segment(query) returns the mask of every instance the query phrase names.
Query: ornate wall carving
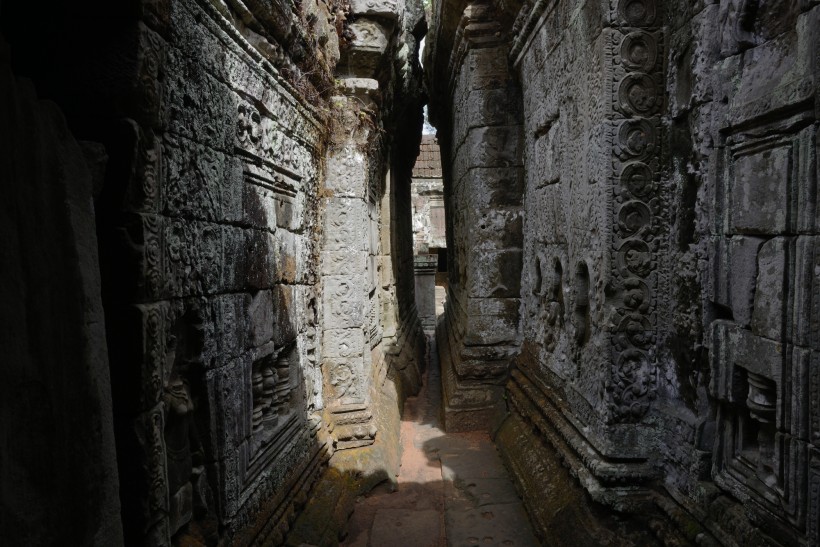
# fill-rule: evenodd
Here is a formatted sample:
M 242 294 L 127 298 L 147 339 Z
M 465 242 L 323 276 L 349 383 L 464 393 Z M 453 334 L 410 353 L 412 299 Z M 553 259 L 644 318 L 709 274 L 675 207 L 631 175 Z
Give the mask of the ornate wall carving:
M 520 7 L 491 1 L 481 7 L 495 13 L 497 36 L 510 47 L 507 60 L 473 64 L 466 43 L 495 44 L 484 26 L 458 22 L 466 2 L 440 2 L 434 9 L 430 59 L 432 115 L 441 135 L 453 138 L 444 168 L 457 204 L 448 210 L 453 281 L 469 278 L 469 254 L 458 250 L 460 230 L 483 231 L 487 224 L 464 211 L 483 194 L 459 185 L 459 175 L 490 153 L 482 143 L 470 143 L 469 154 L 459 148 L 470 128 L 480 127 L 492 112 L 459 86 L 459 70 L 501 79 L 508 61 L 521 84 L 523 113 L 524 212 L 521 287 L 521 349 L 505 391 L 512 416 L 502 427 L 502 438 L 528 437 L 531 451 L 547 439 L 591 498 L 632 514 L 664 542 L 682 541 L 751 544 L 814 544 L 817 540 L 815 417 L 816 292 L 817 76 L 817 3 L 725 2 L 587 1 L 531 1 Z M 528 463 L 517 447 L 500 447 L 513 467 L 524 469 Z M 471 309 L 453 304 L 452 316 L 466 322 Z M 539 492 L 531 492 L 532 510 L 539 521 Z M 451 332 L 440 332 L 442 346 L 457 339 Z M 496 155 L 505 153 L 501 142 L 489 139 Z M 523 489 L 537 482 L 522 476 Z M 485 368 L 493 361 L 482 354 Z

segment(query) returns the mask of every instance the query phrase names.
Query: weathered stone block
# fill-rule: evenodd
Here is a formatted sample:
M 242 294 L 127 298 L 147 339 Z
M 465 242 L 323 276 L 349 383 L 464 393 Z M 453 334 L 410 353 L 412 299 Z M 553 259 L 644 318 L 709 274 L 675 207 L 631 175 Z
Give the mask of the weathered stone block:
M 512 77 L 508 67 L 507 52 L 505 47 L 492 47 L 486 48 L 470 49 L 465 60 L 465 65 L 462 69 L 462 73 L 469 76 L 469 87 L 475 90 L 505 88 Z
M 515 207 L 523 205 L 524 183 L 524 176 L 522 168 L 515 167 L 511 168 L 477 168 L 471 169 L 468 175 L 469 179 L 467 183 L 473 190 L 472 201 L 478 207 Z
M 820 142 L 818 138 L 818 127 L 816 123 L 815 125 L 802 130 L 795 141 L 796 160 L 797 208 L 796 228 L 799 233 L 817 233 L 820 229 L 820 209 L 817 202 L 818 181 L 820 180 L 820 162 L 818 162 L 818 150 L 820 150 Z
M 225 252 L 224 257 L 222 276 L 222 284 L 223 290 L 230 291 L 239 291 L 245 287 L 245 273 L 247 265 L 247 256 L 243 253 Z M 240 249 L 244 248 L 245 242 L 245 230 L 239 227 L 223 225 L 221 228 L 223 241 L 225 249 Z
M 298 236 L 291 232 L 284 230 L 279 230 L 276 235 L 277 252 L 275 256 L 277 260 L 275 269 L 277 282 L 288 283 L 296 283 L 298 276 L 299 262 L 301 258 L 298 248 Z
M 816 9 L 800 16 L 794 29 L 743 52 L 739 76 L 734 79 L 736 89 L 730 100 L 729 123 L 736 125 L 763 116 L 774 110 L 797 104 L 809 98 L 814 93 L 811 72 L 818 45 L 816 32 L 812 30 L 817 27 L 819 17 Z
M 300 314 L 304 314 L 304 309 L 300 310 L 298 306 L 299 302 L 298 294 L 299 288 L 292 285 L 276 285 L 272 291 L 274 315 L 274 321 L 273 340 L 277 347 L 282 347 L 287 345 L 294 341 L 298 333 L 298 322 Z
M 220 201 L 222 205 L 222 217 L 224 222 L 239 223 L 243 220 L 245 186 L 242 162 L 238 158 L 231 156 L 226 156 L 224 166 L 224 179 L 220 187 Z
M 277 275 L 276 267 L 278 242 L 276 237 L 268 231 L 255 229 L 244 230 L 244 245 L 245 265 L 244 272 L 245 276 L 244 285 L 246 287 L 259 289 L 272 287 L 276 281 Z
M 275 191 L 276 222 L 278 227 L 293 231 L 298 231 L 302 229 L 304 214 L 304 195 L 300 193 L 291 196 L 291 191 Z
M 354 36 L 351 46 L 342 57 L 340 64 L 349 74 L 366 77 L 374 77 L 383 60 L 384 54 L 390 41 L 390 28 L 372 19 L 360 18 L 350 24 L 350 29 Z
M 464 340 L 465 344 L 469 345 L 474 344 L 485 344 L 489 345 L 496 344 L 515 344 L 518 340 L 518 320 L 517 311 L 513 314 L 492 315 L 494 314 L 471 315 L 468 320 L 467 334 Z
M 511 90 L 506 89 L 483 89 L 470 91 L 466 98 L 467 105 L 464 114 L 469 127 L 504 126 L 516 124 L 521 116 L 520 108 L 517 101 L 511 100 Z
M 519 126 L 496 126 L 479 128 L 470 131 L 465 144 L 466 148 L 466 153 L 470 159 L 470 167 L 510 167 L 520 165 L 521 135 Z
M 242 223 L 255 228 L 263 229 L 274 230 L 277 225 L 276 203 L 273 191 L 257 184 L 243 182 L 241 187 L 242 197 Z
M 245 348 L 246 340 L 249 331 L 246 295 L 242 294 L 226 294 L 215 297 L 214 302 L 215 323 L 216 327 L 214 333 L 217 338 L 218 353 L 225 358 L 238 357 Z
M 812 403 L 812 398 L 816 393 L 812 384 L 812 376 L 817 373 L 811 368 L 817 364 L 812 362 L 818 353 L 806 348 L 792 347 L 791 365 L 792 371 L 789 390 L 790 397 L 786 427 L 792 436 L 812 442 L 810 438 Z
M 737 384 L 738 377 L 734 368 L 738 367 L 772 381 L 779 385 L 782 371 L 787 357 L 786 348 L 783 344 L 757 336 L 748 330 L 739 328 L 727 321 L 715 321 L 712 326 L 711 342 L 712 348 L 712 382 L 709 387 L 716 397 L 732 402 L 745 403 L 747 392 L 743 384 Z
M 793 325 L 793 340 L 795 344 L 820 350 L 820 237 L 810 237 L 802 236 L 795 239 L 795 264 L 793 280 L 791 286 L 794 291 L 794 302 L 792 319 Z
M 207 73 L 199 58 L 192 58 L 173 48 L 167 50 L 167 75 L 163 87 L 163 103 L 169 130 L 174 134 L 223 151 L 232 150 L 234 127 L 232 123 L 215 123 L 214 120 L 231 120 L 235 115 L 234 96 L 225 84 Z
M 364 15 L 381 17 L 396 20 L 399 13 L 399 2 L 396 0 L 352 0 L 350 5 L 351 13 L 358 15 Z M 401 7 L 403 7 L 403 1 Z
M 267 290 L 262 290 L 254 294 L 246 296 L 246 300 L 248 335 L 248 341 L 251 346 L 259 346 L 271 340 L 273 336 L 274 324 L 273 326 L 274 311 L 273 300 L 271 291 Z
M 734 161 L 730 168 L 729 186 L 727 201 L 729 215 L 728 232 L 733 233 L 762 234 L 777 234 L 788 230 L 787 221 L 791 203 L 791 190 L 793 186 L 791 159 L 792 150 L 789 142 L 772 148 L 765 146 L 745 150 L 734 154 Z
M 519 209 L 497 208 L 488 208 L 483 210 L 479 209 L 471 211 L 469 217 L 473 228 L 469 233 L 467 243 L 471 249 L 478 252 L 493 251 L 499 251 L 520 246 L 523 235 L 523 212 Z
M 789 292 L 788 284 L 791 278 L 792 241 L 788 238 L 773 238 L 761 246 L 757 259 L 757 274 L 751 328 L 755 334 L 774 340 L 784 342 L 790 337 L 786 329 L 788 320 Z
M 725 306 L 731 310 L 735 321 L 742 326 L 748 326 L 752 317 L 755 284 L 757 277 L 757 257 L 759 249 L 765 240 L 757 237 L 735 236 L 729 239 L 717 238 L 714 242 L 714 246 L 710 254 L 711 270 L 713 274 L 714 301 L 719 304 Z
M 520 293 L 520 282 L 522 262 L 522 252 L 519 248 L 500 251 L 489 251 L 481 255 L 479 259 L 471 264 L 470 270 L 468 293 L 470 297 L 516 298 Z
M 163 171 L 165 182 L 163 186 L 163 210 L 167 215 L 208 220 L 217 220 L 223 217 L 222 189 L 225 176 L 224 169 L 225 158 L 223 154 L 203 145 L 184 138 L 166 138 L 163 143 Z

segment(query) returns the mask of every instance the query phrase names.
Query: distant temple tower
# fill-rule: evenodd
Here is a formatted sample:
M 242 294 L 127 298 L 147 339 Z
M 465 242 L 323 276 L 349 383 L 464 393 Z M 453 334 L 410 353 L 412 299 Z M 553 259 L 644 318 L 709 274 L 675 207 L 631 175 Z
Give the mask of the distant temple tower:
M 420 319 L 425 330 L 430 333 L 434 330 L 436 317 L 435 286 L 446 283 L 447 262 L 446 257 L 446 236 L 441 159 L 438 141 L 433 135 L 423 135 L 419 152 L 412 175 L 412 221 L 413 229 L 416 303 Z

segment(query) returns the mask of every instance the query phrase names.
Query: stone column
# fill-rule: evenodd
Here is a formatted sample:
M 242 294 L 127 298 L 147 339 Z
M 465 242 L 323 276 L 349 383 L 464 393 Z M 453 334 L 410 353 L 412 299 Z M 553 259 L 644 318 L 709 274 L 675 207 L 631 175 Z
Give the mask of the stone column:
M 502 386 L 507 376 L 511 359 L 519 350 L 518 317 L 521 269 L 522 187 L 519 92 L 506 62 L 509 50 L 490 6 L 473 3 L 465 9 L 457 30 L 449 70 L 452 99 L 452 125 L 439 132 L 445 155 L 445 199 L 447 208 L 449 268 L 450 278 L 445 316 L 437 335 L 443 379 L 446 428 L 451 431 L 493 428 L 505 412 Z

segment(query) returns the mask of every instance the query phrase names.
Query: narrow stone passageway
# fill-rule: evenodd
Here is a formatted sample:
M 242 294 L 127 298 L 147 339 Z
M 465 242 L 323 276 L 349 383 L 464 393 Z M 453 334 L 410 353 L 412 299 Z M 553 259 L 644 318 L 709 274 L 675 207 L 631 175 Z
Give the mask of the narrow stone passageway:
M 431 341 L 430 358 L 421 391 L 417 397 L 409 398 L 405 404 L 401 428 L 402 459 L 396 484 L 386 483 L 358 500 L 349 524 L 348 535 L 343 545 L 351 547 L 398 545 L 427 546 L 458 546 L 481 545 L 517 546 L 538 545 L 521 501 L 487 432 L 445 433 L 440 422 L 441 386 L 435 341 Z

